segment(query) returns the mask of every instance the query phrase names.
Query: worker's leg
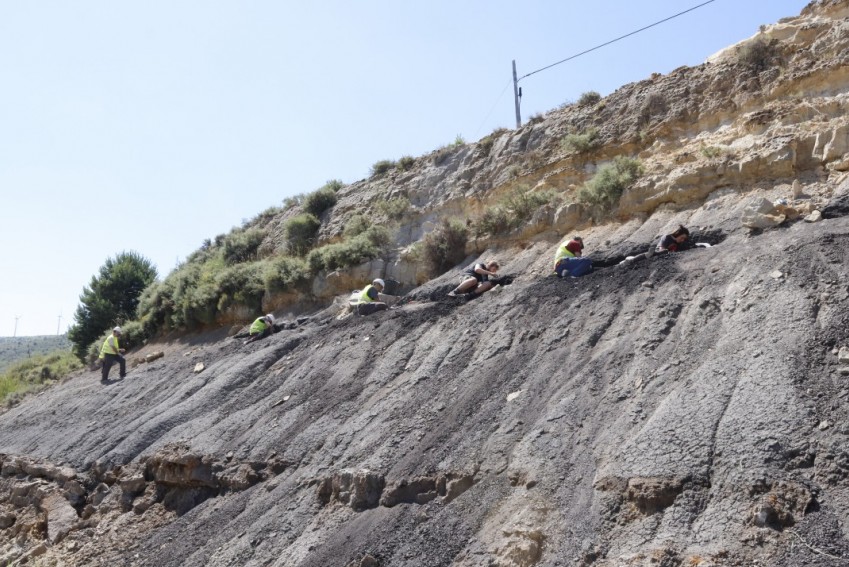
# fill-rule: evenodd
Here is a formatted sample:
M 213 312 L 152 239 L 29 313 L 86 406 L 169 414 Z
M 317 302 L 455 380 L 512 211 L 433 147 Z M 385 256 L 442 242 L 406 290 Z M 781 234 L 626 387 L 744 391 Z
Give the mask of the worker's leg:
M 388 305 L 386 303 L 378 302 L 361 303 L 358 310 L 359 314 L 364 316 L 369 315 L 376 312 L 388 309 Z
M 480 283 L 474 290 L 473 293 L 477 295 L 484 293 L 492 288 L 493 286 L 492 282 L 488 281 Z
M 101 375 L 102 373 L 101 380 L 102 382 L 106 382 L 112 365 L 114 363 L 113 356 L 114 355 L 106 354 L 102 360 Z
M 558 277 L 563 277 L 567 267 L 567 262 L 565 258 L 559 260 L 555 267 L 555 271 Z
M 470 277 L 463 280 L 459 286 L 449 293 L 449 295 L 459 295 L 467 292 L 475 288 L 478 282 L 477 278 Z

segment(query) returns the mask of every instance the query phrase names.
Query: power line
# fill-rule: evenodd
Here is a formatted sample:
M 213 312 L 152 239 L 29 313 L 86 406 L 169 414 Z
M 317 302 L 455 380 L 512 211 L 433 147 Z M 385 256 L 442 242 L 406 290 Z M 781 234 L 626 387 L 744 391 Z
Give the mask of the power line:
M 702 7 L 715 1 L 716 0 L 708 0 L 708 1 L 676 14 L 624 35 L 591 48 L 536 70 L 522 76 L 517 81 L 537 73 L 591 52 L 646 30 L 690 12 Z
M 499 103 L 504 94 L 510 86 L 512 81 L 509 81 L 501 92 L 496 101 L 484 119 L 483 119 L 474 136 L 476 139 L 484 125 L 491 115 Z

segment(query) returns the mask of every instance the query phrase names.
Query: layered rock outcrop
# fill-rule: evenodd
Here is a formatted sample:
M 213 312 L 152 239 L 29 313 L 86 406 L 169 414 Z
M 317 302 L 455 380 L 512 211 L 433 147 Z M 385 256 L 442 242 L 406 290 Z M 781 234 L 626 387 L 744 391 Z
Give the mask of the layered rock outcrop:
M 436 220 L 447 215 L 473 216 L 519 183 L 560 194 L 561 200 L 512 233 L 482 237 L 468 249 L 499 259 L 514 281 L 468 304 L 444 296 L 456 284 L 456 270 L 420 285 L 397 310 L 340 320 L 332 307 L 255 344 L 245 345 L 219 332 L 176 338 L 146 347 L 128 378 L 102 387 L 94 374 L 83 373 L 0 414 L 0 508 L 1 562 L 53 562 L 64 565 L 489 566 L 597 566 L 844 565 L 849 559 L 849 450 L 849 313 L 849 188 L 845 115 L 849 85 L 846 62 L 849 1 L 814 2 L 798 17 L 784 20 L 699 66 L 626 86 L 591 108 L 564 107 L 522 128 L 417 160 L 412 169 L 344 187 L 323 229 L 325 242 L 334 239 L 347 216 L 378 195 L 407 195 L 416 210 L 402 225 L 399 248 L 417 240 Z M 603 163 L 619 155 L 638 156 L 647 171 L 608 218 L 595 217 L 573 198 L 576 187 Z M 552 251 L 560 234 L 579 228 L 598 269 L 580 279 L 550 277 Z M 680 222 L 713 247 L 628 261 Z M 565 155 L 560 137 L 596 127 L 605 144 L 589 155 Z M 363 269 L 363 276 L 390 274 L 390 259 Z M 766 67 L 740 53 L 758 41 Z

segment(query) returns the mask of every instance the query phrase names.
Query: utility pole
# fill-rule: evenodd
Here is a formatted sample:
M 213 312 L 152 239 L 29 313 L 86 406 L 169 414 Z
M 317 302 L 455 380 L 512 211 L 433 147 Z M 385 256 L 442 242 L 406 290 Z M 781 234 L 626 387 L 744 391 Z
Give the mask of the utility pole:
M 16 332 L 19 318 L 21 317 L 20 315 L 16 315 L 15 318 L 15 325 L 13 335 L 13 337 L 16 337 Z
M 60 330 L 62 315 L 60 310 L 60 314 L 58 315 L 57 330 L 57 337 L 60 333 Z
M 516 65 L 515 60 L 512 60 L 513 85 L 514 87 L 514 97 L 516 120 L 516 128 L 521 128 L 520 100 L 521 96 L 521 90 L 518 86 L 518 81 L 517 76 Z

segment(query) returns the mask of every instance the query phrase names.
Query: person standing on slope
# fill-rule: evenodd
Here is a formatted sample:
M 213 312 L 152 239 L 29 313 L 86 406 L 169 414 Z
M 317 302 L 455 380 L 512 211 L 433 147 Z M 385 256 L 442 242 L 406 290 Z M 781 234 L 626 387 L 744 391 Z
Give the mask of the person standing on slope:
M 112 365 L 118 362 L 120 371 L 120 378 L 123 379 L 126 375 L 126 362 L 124 357 L 122 356 L 125 350 L 120 348 L 119 343 L 119 338 L 122 332 L 120 326 L 113 327 L 112 333 L 104 342 L 101 349 L 99 357 L 102 362 L 101 370 L 102 372 L 101 383 L 107 383 L 110 370 Z
M 380 294 L 385 288 L 385 281 L 377 277 L 371 284 L 366 286 L 360 293 L 356 307 L 358 314 L 364 316 L 380 311 L 385 310 L 389 308 L 388 304 L 380 300 Z
M 267 314 L 256 319 L 252 324 L 249 330 L 249 338 L 243 343 L 246 344 L 259 340 L 268 336 L 273 332 L 274 318 L 273 314 Z
M 493 260 L 486 263 L 475 263 L 466 268 L 461 275 L 462 281 L 455 289 L 447 294 L 451 297 L 466 294 L 469 299 L 474 298 L 479 296 L 492 288 L 493 284 L 488 278 L 496 276 L 499 269 L 499 264 Z

